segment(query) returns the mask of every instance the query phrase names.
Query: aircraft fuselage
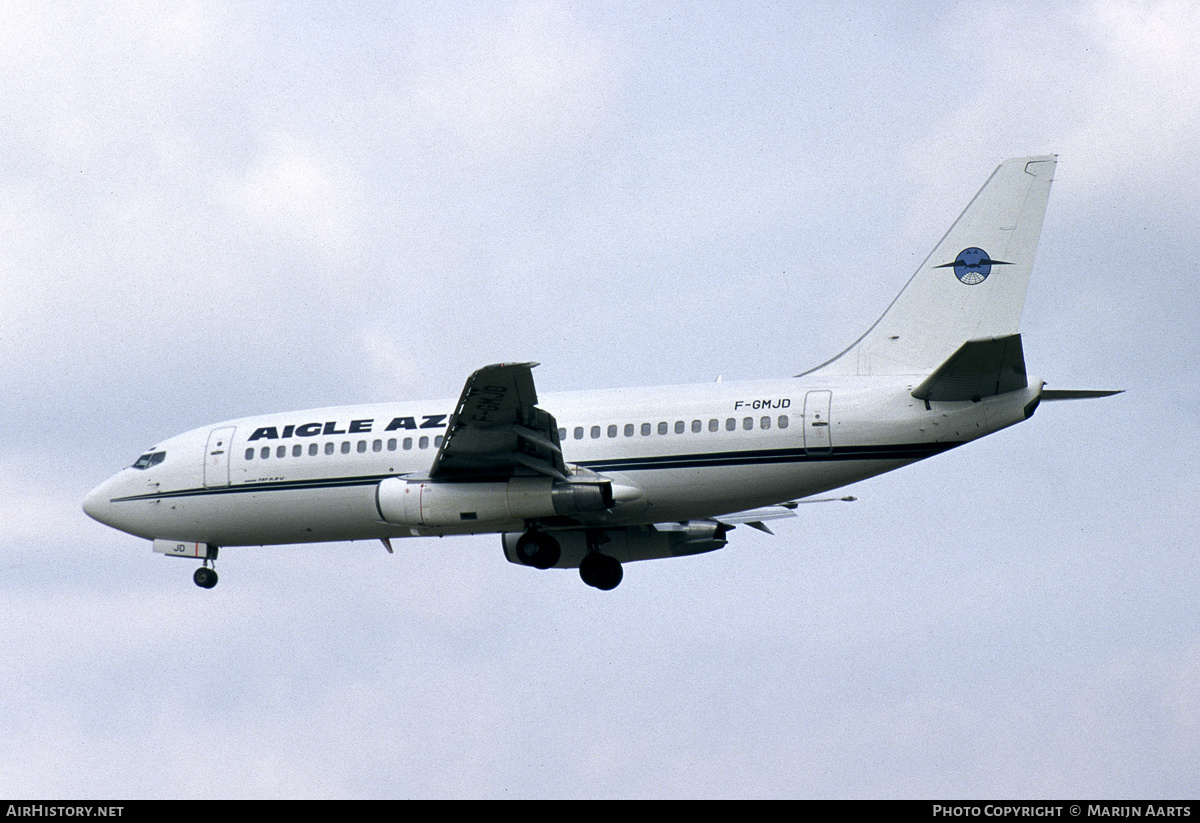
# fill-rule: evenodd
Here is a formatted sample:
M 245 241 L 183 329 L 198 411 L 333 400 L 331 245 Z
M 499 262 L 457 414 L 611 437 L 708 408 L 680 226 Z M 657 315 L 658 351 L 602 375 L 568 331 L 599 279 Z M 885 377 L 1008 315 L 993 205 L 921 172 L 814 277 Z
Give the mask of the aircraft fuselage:
M 921 378 L 841 378 L 806 384 L 798 379 L 543 394 L 540 405 L 555 411 L 564 459 L 640 493 L 634 500 L 581 519 L 593 525 L 624 526 L 689 520 L 762 507 L 834 489 L 923 459 L 1023 420 L 1041 388 L 1038 380 L 1022 391 L 970 401 L 924 403 L 910 394 Z M 456 403 L 445 401 L 337 407 L 238 419 L 202 427 L 158 443 L 147 454 L 165 454 L 154 466 L 125 469 L 90 493 L 84 507 L 95 519 L 139 537 L 235 546 L 520 531 L 528 525 L 522 520 L 477 520 L 438 526 L 400 526 L 384 521 L 376 498 L 380 482 L 393 477 L 417 478 L 427 471 Z

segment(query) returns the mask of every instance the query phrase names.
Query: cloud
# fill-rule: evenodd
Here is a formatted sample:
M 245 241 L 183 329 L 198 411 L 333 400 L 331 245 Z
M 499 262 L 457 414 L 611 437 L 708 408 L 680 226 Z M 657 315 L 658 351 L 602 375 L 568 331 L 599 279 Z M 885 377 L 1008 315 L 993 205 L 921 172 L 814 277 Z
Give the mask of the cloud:
M 266 139 L 266 144 L 246 169 L 224 183 L 223 192 L 230 209 L 251 222 L 252 230 L 265 231 L 297 243 L 310 252 L 322 254 L 328 259 L 345 263 L 345 256 L 356 247 L 360 237 L 361 186 L 352 170 L 332 156 L 293 136 L 275 134 Z
M 1200 114 L 1200 67 L 1193 57 L 1200 48 L 1200 8 L 1183 0 L 1137 3 L 1126 0 L 1096 0 L 1083 4 L 964 4 L 949 18 L 940 37 L 949 45 L 948 61 L 961 67 L 961 94 L 949 94 L 940 119 L 945 127 L 934 129 L 913 156 L 914 167 L 925 166 L 930 156 L 979 158 L 975 162 L 997 162 L 1007 156 L 1055 151 L 1061 154 L 1078 180 L 1099 187 L 1140 174 L 1139 184 L 1149 189 L 1175 180 L 1181 168 L 1190 167 L 1195 133 Z
M 412 56 L 416 66 L 412 90 L 413 112 L 427 139 L 452 142 L 459 150 L 489 156 L 518 154 L 533 145 L 545 148 L 579 141 L 581 133 L 596 127 L 607 109 L 613 78 L 601 44 L 588 34 L 568 4 L 556 2 L 518 3 L 498 19 L 468 22 L 460 32 L 428 31 L 419 36 Z
M 1080 25 L 1088 51 L 1097 53 L 1096 61 L 1080 61 L 1080 68 L 1089 71 L 1088 77 L 1072 71 L 1068 98 L 1061 103 L 1077 108 L 1080 122 L 1069 142 L 1089 146 L 1092 154 L 1081 157 L 1081 171 L 1099 186 L 1136 171 L 1159 183 L 1176 180 L 1182 169 L 1194 169 L 1195 136 L 1200 125 L 1200 66 L 1194 57 L 1200 52 L 1200 7 L 1185 0 L 1162 0 L 1152 3 L 1136 3 L 1125 0 L 1100 0 L 1090 7 Z

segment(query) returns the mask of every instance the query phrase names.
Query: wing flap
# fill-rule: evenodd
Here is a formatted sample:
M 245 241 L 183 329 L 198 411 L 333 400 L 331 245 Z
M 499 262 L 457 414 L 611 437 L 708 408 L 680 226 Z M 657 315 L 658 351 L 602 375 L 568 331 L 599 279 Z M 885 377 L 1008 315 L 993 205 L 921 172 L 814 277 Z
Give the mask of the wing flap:
M 552 415 L 536 407 L 537 397 L 531 370 L 537 363 L 489 365 L 476 371 L 467 380 L 459 401 L 447 427 L 446 435 L 430 469 L 430 477 L 439 480 L 475 480 L 500 479 L 516 476 L 545 475 L 565 480 L 567 473 L 558 438 L 557 425 Z

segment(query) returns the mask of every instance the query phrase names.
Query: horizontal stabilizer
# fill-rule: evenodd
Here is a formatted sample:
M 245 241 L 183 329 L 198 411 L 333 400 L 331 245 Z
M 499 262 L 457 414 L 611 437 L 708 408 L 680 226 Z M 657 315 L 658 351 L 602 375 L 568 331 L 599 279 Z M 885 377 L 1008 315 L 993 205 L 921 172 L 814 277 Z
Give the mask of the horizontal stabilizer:
M 1046 401 L 1055 401 L 1081 399 L 1089 399 L 1107 397 L 1122 393 L 1125 390 L 1053 390 L 1043 389 L 1040 395 L 1040 399 Z
M 1026 388 L 1028 384 L 1020 334 L 1007 336 L 972 340 L 964 344 L 916 388 L 912 393 L 914 397 L 928 401 L 955 401 L 976 400 Z

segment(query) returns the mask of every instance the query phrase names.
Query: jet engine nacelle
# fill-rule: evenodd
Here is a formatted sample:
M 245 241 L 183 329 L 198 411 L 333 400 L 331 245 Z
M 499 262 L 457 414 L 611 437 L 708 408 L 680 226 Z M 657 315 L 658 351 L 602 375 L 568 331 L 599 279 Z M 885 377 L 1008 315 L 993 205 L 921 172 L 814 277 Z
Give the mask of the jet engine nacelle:
M 684 538 L 682 545 L 695 550 L 687 553 L 701 553 L 714 550 L 727 544 L 726 534 L 732 527 L 714 520 L 704 519 L 688 521 L 682 524 L 682 531 Z
M 377 507 L 382 518 L 389 523 L 406 526 L 443 527 L 478 522 L 502 523 L 602 511 L 614 505 L 612 487 L 610 481 L 586 482 L 558 481 L 548 477 L 513 478 L 505 482 L 480 482 L 472 483 L 405 480 L 401 478 L 387 478 L 377 488 Z
M 714 551 L 726 545 L 725 535 L 729 527 L 711 520 L 696 520 L 681 524 L 662 524 L 655 526 L 603 529 L 546 530 L 543 535 L 553 538 L 559 545 L 561 554 L 555 568 L 577 568 L 589 552 L 589 535 L 595 543 L 596 550 L 623 563 L 644 560 L 684 556 Z M 522 537 L 521 533 L 504 533 L 502 537 L 505 556 L 510 562 L 525 565 L 516 552 L 517 541 Z

